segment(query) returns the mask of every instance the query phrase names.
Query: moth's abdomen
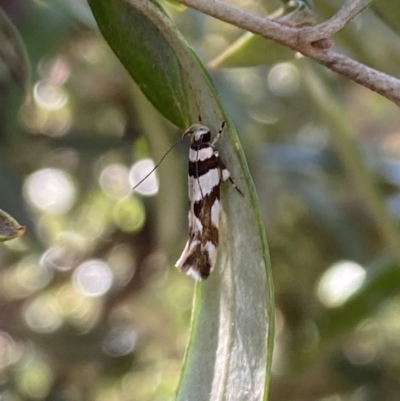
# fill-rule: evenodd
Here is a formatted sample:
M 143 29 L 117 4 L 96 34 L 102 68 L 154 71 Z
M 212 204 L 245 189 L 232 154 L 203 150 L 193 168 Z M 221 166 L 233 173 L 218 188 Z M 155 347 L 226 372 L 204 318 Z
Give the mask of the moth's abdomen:
M 192 276 L 196 280 L 203 280 L 209 277 L 209 276 L 212 271 L 216 261 L 217 255 L 217 249 L 211 242 L 207 242 L 204 244 L 197 242 L 196 240 L 192 241 L 189 240 L 179 260 L 177 261 L 176 266 L 185 273 Z

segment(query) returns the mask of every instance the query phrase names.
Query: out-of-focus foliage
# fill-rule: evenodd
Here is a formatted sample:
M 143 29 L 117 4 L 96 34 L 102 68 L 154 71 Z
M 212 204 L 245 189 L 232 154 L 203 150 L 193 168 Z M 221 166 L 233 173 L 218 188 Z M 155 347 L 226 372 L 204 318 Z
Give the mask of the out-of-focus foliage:
M 158 160 L 178 132 L 150 108 L 101 37 L 86 2 L 77 0 L 31 2 L 26 0 L 2 1 L 3 11 L 17 28 L 33 66 L 33 104 L 23 104 L 23 92 L 4 67 L 0 72 L 0 207 L 28 228 L 24 236 L 0 245 L 0 395 L 3 400 L 171 400 L 178 381 L 189 324 L 193 282 L 171 268 L 185 242 L 187 210 L 185 165 L 187 149 L 182 144 L 158 169 L 160 181 L 150 180 L 145 194 L 128 196 L 133 182 L 144 172 L 143 159 L 153 156 Z M 277 300 L 277 325 L 275 355 L 270 400 L 327 400 L 342 401 L 397 400 L 400 392 L 399 265 L 380 223 L 371 210 L 368 197 L 348 169 L 330 113 L 329 102 L 320 93 L 325 90 L 341 107 L 334 112 L 339 127 L 344 124 L 365 165 L 360 177 L 371 181 L 395 229 L 400 217 L 399 161 L 400 115 L 396 107 L 383 98 L 302 58 L 254 68 L 225 70 L 213 74 L 225 105 L 234 119 L 255 178 L 270 243 Z M 339 50 L 388 73 L 398 74 L 400 39 L 372 10 L 366 10 L 335 38 Z M 193 11 L 164 4 L 165 8 L 204 61 L 216 58 L 243 32 Z M 319 20 L 331 16 L 343 1 L 314 0 Z M 246 2 L 245 9 L 266 14 L 272 12 L 278 1 Z M 149 145 L 144 139 L 144 132 L 156 135 Z
M 382 19 L 385 22 L 394 30 L 398 33 L 400 33 L 400 10 L 398 6 L 395 2 L 388 0 L 380 0 L 382 1 L 377 1 L 372 4 L 372 8 Z
M 29 98 L 29 91 L 31 90 L 30 71 L 30 67 L 24 45 L 19 35 L 18 31 L 4 12 L 0 8 L 0 58 L 1 62 L 4 66 L 16 83 L 20 85 L 22 89 L 26 91 Z

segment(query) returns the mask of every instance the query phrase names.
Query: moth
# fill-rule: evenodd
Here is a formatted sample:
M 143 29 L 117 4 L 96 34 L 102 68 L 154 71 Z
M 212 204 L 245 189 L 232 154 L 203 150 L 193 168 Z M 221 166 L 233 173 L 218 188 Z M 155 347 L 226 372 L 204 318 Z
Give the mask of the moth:
M 234 182 L 229 171 L 221 159 L 215 145 L 222 134 L 225 122 L 223 122 L 219 131 L 214 140 L 211 142 L 211 129 L 201 123 L 193 125 L 186 130 L 182 137 L 191 136 L 191 143 L 189 153 L 189 237 L 183 252 L 175 266 L 196 280 L 203 280 L 209 277 L 216 263 L 219 240 L 219 226 L 221 209 L 220 196 L 220 188 L 221 182 L 228 180 L 243 197 L 244 195 Z M 166 156 L 180 140 L 177 140 L 170 148 L 152 170 L 133 187 L 134 190 L 158 167 Z
M 215 139 L 211 142 L 211 129 L 201 123 L 192 125 L 183 134 L 191 137 L 191 143 L 189 153 L 189 179 L 188 183 L 189 191 L 189 237 L 181 256 L 175 266 L 196 280 L 203 280 L 208 278 L 216 263 L 219 238 L 219 228 L 221 208 L 220 195 L 220 183 L 229 179 L 239 193 L 243 196 L 243 194 L 234 182 L 229 171 L 221 159 L 215 145 L 222 134 L 225 123 L 224 121 Z

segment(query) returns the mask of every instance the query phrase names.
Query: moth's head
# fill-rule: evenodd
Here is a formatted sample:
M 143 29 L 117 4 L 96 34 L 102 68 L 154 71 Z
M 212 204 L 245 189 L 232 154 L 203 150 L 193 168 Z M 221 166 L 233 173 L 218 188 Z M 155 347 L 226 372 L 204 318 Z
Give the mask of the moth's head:
M 201 124 L 194 124 L 186 130 L 183 135 L 185 136 L 188 135 L 192 137 L 192 142 L 206 143 L 210 142 L 211 138 L 211 132 L 210 128 Z

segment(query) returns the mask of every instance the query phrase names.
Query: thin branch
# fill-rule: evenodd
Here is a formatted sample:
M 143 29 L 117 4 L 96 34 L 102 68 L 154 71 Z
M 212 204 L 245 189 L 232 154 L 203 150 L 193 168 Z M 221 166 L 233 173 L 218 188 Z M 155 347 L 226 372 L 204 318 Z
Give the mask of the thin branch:
M 273 20 L 254 15 L 229 5 L 219 0 L 175 0 L 180 3 L 248 31 L 286 46 L 311 58 L 330 69 L 380 94 L 400 106 L 400 80 L 366 66 L 344 55 L 337 53 L 330 48 L 320 48 L 314 45 L 314 39 L 318 40 L 328 38 L 324 33 L 336 32 L 359 12 L 370 4 L 372 0 L 348 0 L 343 8 L 333 17 L 325 23 L 317 26 L 297 29 L 285 25 Z M 316 33 L 321 25 L 325 30 L 323 35 Z M 304 40 L 303 35 L 309 40 Z
M 320 24 L 310 27 L 306 27 L 302 29 L 302 40 L 309 43 L 325 38 L 329 38 L 337 32 L 341 30 L 344 26 L 360 13 L 363 9 L 369 6 L 374 0 L 347 0 L 346 2 L 332 18 Z
M 287 46 L 291 47 L 295 45 L 297 41 L 296 35 L 298 34 L 299 30 L 282 24 L 274 20 L 252 14 L 234 7 L 220 0 L 175 0 L 180 3 L 214 17 L 220 20 L 257 34 Z

